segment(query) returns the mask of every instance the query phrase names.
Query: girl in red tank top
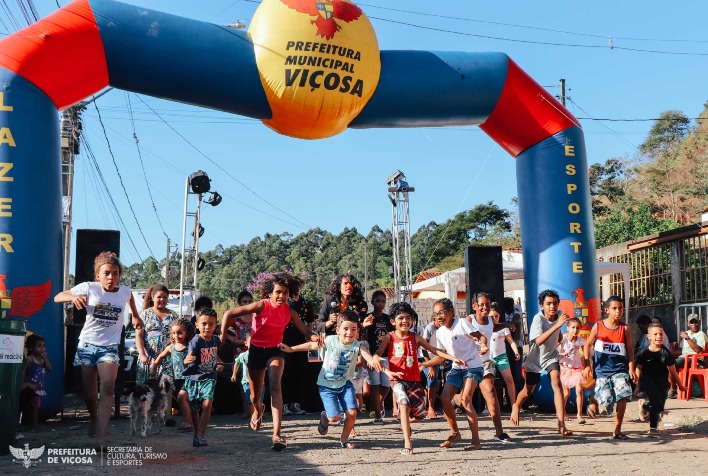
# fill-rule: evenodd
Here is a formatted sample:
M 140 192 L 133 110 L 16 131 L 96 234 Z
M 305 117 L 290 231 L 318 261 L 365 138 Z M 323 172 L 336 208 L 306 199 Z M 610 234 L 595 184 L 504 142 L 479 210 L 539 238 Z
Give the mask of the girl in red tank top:
M 410 415 L 416 420 L 424 418 L 426 411 L 426 406 L 424 390 L 420 382 L 420 371 L 430 366 L 430 361 L 419 364 L 417 358 L 418 345 L 424 348 L 429 352 L 446 359 L 454 361 L 458 365 L 465 367 L 465 362 L 432 346 L 421 336 L 410 331 L 416 313 L 407 302 L 393 304 L 390 309 L 390 314 L 396 330 L 386 335 L 383 339 L 375 357 L 376 362 L 381 363 L 381 356 L 387 353 L 389 364 L 389 370 L 387 374 L 391 380 L 391 389 L 399 407 L 400 421 L 404 436 L 404 447 L 400 452 L 407 455 L 413 453 L 411 438 Z
M 318 334 L 308 330 L 296 312 L 287 305 L 289 294 L 297 294 L 302 283 L 299 279 L 286 273 L 277 273 L 262 282 L 260 293 L 265 299 L 228 310 L 223 316 L 221 331 L 221 343 L 225 342 L 227 329 L 233 318 L 243 315 L 255 313 L 252 323 L 252 330 L 248 362 L 249 381 L 254 409 L 251 419 L 250 425 L 253 430 L 259 430 L 265 408 L 260 401 L 267 369 L 271 392 L 271 405 L 273 424 L 272 448 L 279 451 L 286 448 L 286 441 L 280 434 L 282 419 L 283 404 L 280 384 L 284 366 L 283 352 L 279 348 L 286 325 L 291 322 L 304 335 L 314 342 L 320 342 Z

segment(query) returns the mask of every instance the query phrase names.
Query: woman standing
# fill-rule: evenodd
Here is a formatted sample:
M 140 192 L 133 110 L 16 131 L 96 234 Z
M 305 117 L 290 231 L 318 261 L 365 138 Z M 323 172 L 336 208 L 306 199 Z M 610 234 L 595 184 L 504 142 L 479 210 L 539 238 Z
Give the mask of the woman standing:
M 346 310 L 354 311 L 359 317 L 361 322 L 367 315 L 368 309 L 368 305 L 363 295 L 361 285 L 354 275 L 350 274 L 343 274 L 336 277 L 331 283 L 328 296 L 326 296 L 319 313 L 318 323 L 320 332 L 324 332 L 327 336 L 336 334 L 336 330 L 337 316 Z
M 136 346 L 138 350 L 140 363 L 137 376 L 138 382 L 144 383 L 150 376 L 150 365 L 164 350 L 171 342 L 171 326 L 178 317 L 173 311 L 167 308 L 169 290 L 163 285 L 156 284 L 150 287 L 144 298 L 143 309 L 140 315 L 144 323 L 143 328 L 136 331 Z M 174 378 L 170 359 L 164 359 L 159 372 Z

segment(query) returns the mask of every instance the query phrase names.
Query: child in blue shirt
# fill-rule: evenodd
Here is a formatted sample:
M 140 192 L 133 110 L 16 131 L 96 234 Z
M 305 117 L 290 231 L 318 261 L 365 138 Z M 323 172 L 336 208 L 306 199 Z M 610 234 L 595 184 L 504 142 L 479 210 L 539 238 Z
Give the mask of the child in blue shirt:
M 217 314 L 213 309 L 204 307 L 198 310 L 196 323 L 199 334 L 190 341 L 188 348 L 187 356 L 184 360 L 185 368 L 182 375 L 185 379 L 184 388 L 187 392 L 192 410 L 192 421 L 194 429 L 193 447 L 208 446 L 205 434 L 211 415 L 214 390 L 216 384 L 217 372 L 223 370 L 223 366 L 218 360 L 217 353 L 220 343 L 220 338 L 214 335 L 217 323 Z
M 337 334 L 326 337 L 324 343 L 326 350 L 317 383 L 321 399 L 325 410 L 321 413 L 317 431 L 322 435 L 327 434 L 329 424 L 340 421 L 342 409 L 345 413 L 345 419 L 340 441 L 340 447 L 347 449 L 352 449 L 356 446 L 348 440 L 354 426 L 358 411 L 358 404 L 352 380 L 355 376 L 358 357 L 360 355 L 377 371 L 385 370 L 373 360 L 371 355 L 361 342 L 357 340 L 359 317 L 351 311 L 346 311 L 340 315 L 336 330 Z M 291 347 L 281 343 L 280 348 L 287 353 L 301 351 L 315 350 L 320 347 L 317 342 L 311 342 Z

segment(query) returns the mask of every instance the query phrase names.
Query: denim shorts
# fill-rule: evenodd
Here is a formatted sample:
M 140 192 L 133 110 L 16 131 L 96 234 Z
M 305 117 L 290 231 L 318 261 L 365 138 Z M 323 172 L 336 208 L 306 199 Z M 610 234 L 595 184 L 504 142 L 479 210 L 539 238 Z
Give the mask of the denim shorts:
M 99 346 L 84 342 L 79 341 L 73 363 L 73 366 L 95 367 L 98 364 L 106 362 L 112 362 L 120 366 L 120 362 L 118 346 L 119 345 Z
M 252 404 L 251 397 L 250 382 L 245 382 L 247 383 L 242 383 L 242 387 L 244 392 L 245 398 L 247 405 L 251 405 Z M 263 402 L 265 397 L 265 391 L 262 391 L 261 394 L 261 402 Z M 261 389 L 265 390 L 265 388 Z
M 325 410 L 327 417 L 331 419 L 339 415 L 344 411 L 351 409 L 359 409 L 354 387 L 351 381 L 347 381 L 341 388 L 332 388 L 318 385 L 319 394 Z
M 431 388 L 436 386 L 440 381 L 441 374 L 442 370 L 442 365 L 435 365 L 437 366 L 430 367 L 435 370 L 435 374 L 433 378 L 430 378 L 429 373 L 430 368 L 425 368 L 424 373 L 426 377 L 426 384 L 427 388 Z
M 452 369 L 447 377 L 446 385 L 451 385 L 460 389 L 464 389 L 464 379 L 471 378 L 478 385 L 483 379 L 483 367 L 476 367 L 474 368 Z

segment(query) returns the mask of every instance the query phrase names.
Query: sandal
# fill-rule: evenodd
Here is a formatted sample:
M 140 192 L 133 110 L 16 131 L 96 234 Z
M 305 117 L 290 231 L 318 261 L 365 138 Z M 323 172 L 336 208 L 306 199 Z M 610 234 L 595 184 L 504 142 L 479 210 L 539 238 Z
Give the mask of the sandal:
M 595 408 L 591 405 L 588 405 L 588 406 L 586 411 L 589 418 L 595 419 L 596 417 L 596 412 Z
M 411 448 L 404 448 L 400 450 L 400 454 L 403 455 L 412 455 L 413 453 L 413 449 Z
M 577 423 L 581 425 L 582 425 L 586 424 L 586 420 L 582 418 L 578 418 Z
M 449 435 L 447 439 L 439 445 L 442 448 L 447 448 L 452 447 L 453 444 L 462 440 L 460 433 L 454 433 L 450 435 Z
M 471 444 L 464 447 L 463 448 L 464 451 L 480 450 L 481 448 L 481 444 Z
M 340 447 L 343 449 L 352 449 L 356 448 L 355 444 L 352 443 L 347 440 L 347 441 L 344 442 L 340 442 Z
M 319 434 L 323 436 L 327 434 L 328 432 L 328 426 L 330 425 L 324 425 L 323 422 L 327 417 L 326 416 L 326 412 L 322 411 L 320 416 L 320 420 L 318 423 L 317 430 Z
M 261 416 L 254 420 L 255 414 L 254 412 L 254 414 L 251 418 L 249 425 L 252 430 L 257 431 L 260 429 L 262 422 L 262 415 L 263 417 L 262 413 Z
M 561 429 L 563 430 L 559 430 L 559 434 L 564 437 L 566 437 L 573 436 L 573 432 L 569 430 L 565 429 Z
M 277 437 L 273 437 L 272 444 L 272 449 L 276 451 L 281 451 L 287 448 L 287 443 L 285 439 L 279 436 L 275 436 Z
M 625 434 L 620 432 L 621 433 L 613 434 L 613 435 L 611 439 L 616 440 L 627 440 L 629 439 L 628 435 Z

